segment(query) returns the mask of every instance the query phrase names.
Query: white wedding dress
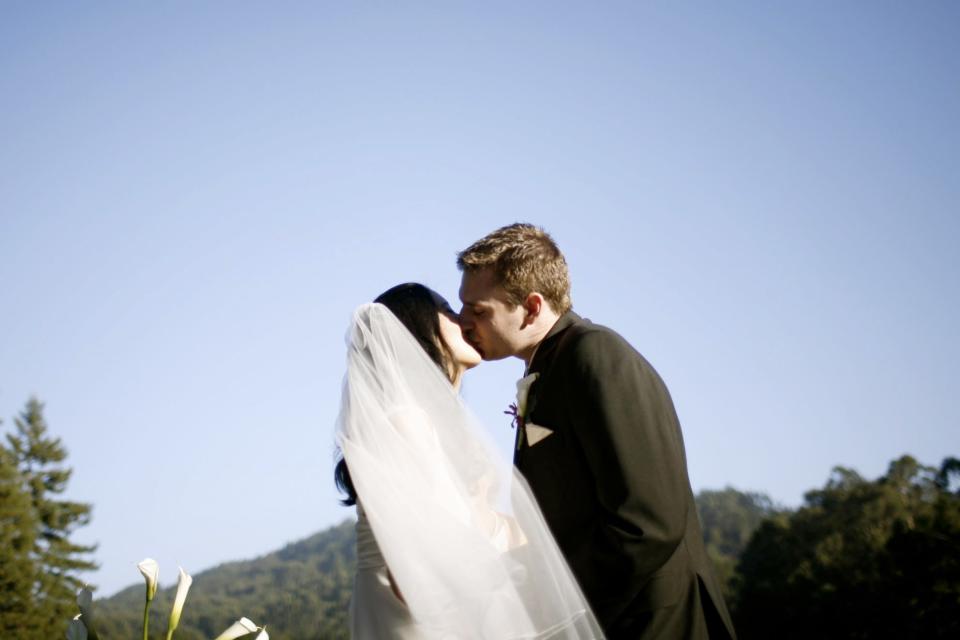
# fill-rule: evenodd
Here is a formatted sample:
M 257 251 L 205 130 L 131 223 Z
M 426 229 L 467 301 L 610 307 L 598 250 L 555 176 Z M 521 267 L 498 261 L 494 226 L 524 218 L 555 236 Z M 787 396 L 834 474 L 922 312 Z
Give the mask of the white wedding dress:
M 348 336 L 348 361 L 336 438 L 358 494 L 357 570 L 350 612 L 351 635 L 354 640 L 482 639 L 487 640 L 586 640 L 602 638 L 601 631 L 554 540 L 524 480 L 509 461 L 498 455 L 447 379 L 396 317 L 382 304 L 366 304 L 355 312 Z M 387 575 L 388 566 L 406 604 L 393 595 Z
M 357 508 L 356 541 L 356 571 L 349 615 L 350 635 L 354 640 L 379 639 L 416 640 L 421 638 L 407 606 L 396 597 L 389 583 L 386 564 L 362 506 L 358 503 Z

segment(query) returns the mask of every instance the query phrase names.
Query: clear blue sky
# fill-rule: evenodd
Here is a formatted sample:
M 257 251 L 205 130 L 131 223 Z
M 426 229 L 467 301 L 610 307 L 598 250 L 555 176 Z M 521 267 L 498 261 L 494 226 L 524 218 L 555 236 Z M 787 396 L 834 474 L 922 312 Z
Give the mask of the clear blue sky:
M 873 478 L 904 452 L 932 465 L 960 452 L 960 210 L 960 7 L 952 2 L 658 3 L 202 3 L 7 3 L 0 10 L 0 411 L 6 430 L 32 393 L 46 402 L 49 427 L 65 442 L 75 472 L 68 495 L 95 504 L 94 520 L 77 538 L 98 543 L 102 570 L 88 578 L 108 593 L 140 579 L 134 564 L 149 555 L 161 562 L 161 582 L 172 583 L 179 563 L 191 572 L 264 553 L 346 518 L 331 485 L 332 435 L 344 365 L 344 335 L 352 309 L 398 281 L 418 280 L 456 298 L 455 252 L 497 226 L 520 220 L 545 226 L 569 257 L 576 311 L 625 335 L 661 371 L 682 418 L 694 490 L 732 485 L 795 506 L 840 463 Z M 506 451 L 512 439 L 504 410 L 523 365 L 516 360 L 483 366 L 466 378 L 464 394 Z

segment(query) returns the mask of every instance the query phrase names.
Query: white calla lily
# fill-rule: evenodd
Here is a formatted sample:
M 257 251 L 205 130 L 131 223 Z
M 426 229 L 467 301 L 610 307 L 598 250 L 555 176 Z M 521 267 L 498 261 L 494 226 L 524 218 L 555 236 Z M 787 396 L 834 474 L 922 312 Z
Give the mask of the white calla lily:
M 516 384 L 517 394 L 517 413 L 520 418 L 525 418 L 527 410 L 527 401 L 530 389 L 532 385 L 539 376 L 539 373 L 533 373 L 518 380 Z
M 137 565 L 146 582 L 146 594 L 143 618 L 142 635 L 143 640 L 148 640 L 149 618 L 149 611 L 150 605 L 156 593 L 158 586 L 159 565 L 154 559 L 146 558 Z
M 215 640 L 233 640 L 258 630 L 258 627 L 250 620 L 244 617 L 242 617 L 217 637 Z
M 256 637 L 255 640 L 269 640 L 269 636 L 266 630 L 266 626 L 264 626 L 261 631 Z
M 157 562 L 150 558 L 146 558 L 137 565 L 146 582 L 147 588 L 147 599 L 151 600 L 154 598 L 158 585 L 159 566 Z
M 87 640 L 88 636 L 87 628 L 81 620 L 81 614 L 77 614 L 69 623 L 66 632 L 66 636 L 67 640 Z
M 166 640 L 170 640 L 179 623 L 187 594 L 193 581 L 192 577 L 188 574 L 180 566 L 179 571 L 178 584 L 175 598 L 168 623 L 168 628 Z

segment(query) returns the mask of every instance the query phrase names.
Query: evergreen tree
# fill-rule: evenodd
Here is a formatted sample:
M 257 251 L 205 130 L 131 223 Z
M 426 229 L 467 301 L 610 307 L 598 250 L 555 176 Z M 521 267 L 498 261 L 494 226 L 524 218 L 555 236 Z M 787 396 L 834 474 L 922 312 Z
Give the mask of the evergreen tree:
M 32 511 L 31 518 L 34 530 L 24 541 L 32 537 L 32 545 L 28 557 L 32 564 L 33 583 L 28 593 L 30 623 L 25 628 L 36 628 L 35 634 L 18 629 L 18 639 L 62 637 L 66 622 L 76 613 L 75 595 L 83 583 L 76 573 L 96 569 L 96 564 L 87 557 L 97 547 L 80 545 L 71 542 L 70 537 L 77 528 L 89 523 L 92 507 L 88 504 L 56 499 L 66 488 L 73 470 L 63 465 L 67 452 L 60 440 L 49 436 L 43 414 L 43 405 L 35 398 L 31 398 L 15 423 L 15 433 L 7 434 L 8 450 L 3 456 L 11 456 Z
M 0 637 L 39 636 L 39 630 L 34 619 L 33 602 L 33 590 L 37 576 L 32 556 L 37 530 L 36 521 L 30 496 L 26 491 L 24 482 L 12 453 L 0 443 Z

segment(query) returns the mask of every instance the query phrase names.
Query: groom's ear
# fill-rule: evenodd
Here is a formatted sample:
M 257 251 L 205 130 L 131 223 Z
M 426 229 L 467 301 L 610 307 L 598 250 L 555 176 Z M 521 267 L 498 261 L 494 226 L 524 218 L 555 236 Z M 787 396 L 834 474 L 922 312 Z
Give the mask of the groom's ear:
M 543 296 L 540 294 L 532 291 L 526 298 L 523 303 L 523 305 L 525 312 L 525 324 L 531 324 L 538 318 L 545 303 Z

